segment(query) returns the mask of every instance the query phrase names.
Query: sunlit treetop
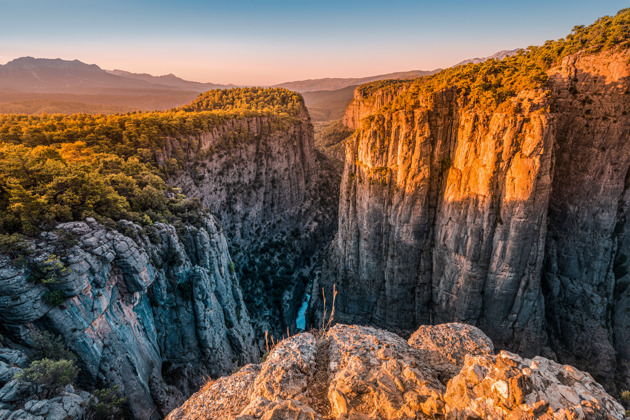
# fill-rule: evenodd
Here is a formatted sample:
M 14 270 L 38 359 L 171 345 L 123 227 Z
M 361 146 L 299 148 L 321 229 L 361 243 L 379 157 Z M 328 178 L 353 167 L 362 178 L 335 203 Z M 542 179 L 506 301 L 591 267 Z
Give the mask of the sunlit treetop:
M 450 68 L 435 74 L 408 81 L 391 80 L 368 83 L 357 88 L 360 95 L 367 97 L 378 91 L 388 92 L 396 97 L 380 111 L 385 112 L 417 108 L 431 99 L 431 94 L 447 87 L 457 87 L 470 106 L 481 106 L 491 111 L 510 98 L 515 97 L 520 91 L 544 88 L 548 79 L 546 70 L 558 64 L 563 58 L 576 53 L 593 54 L 601 51 L 629 49 L 630 45 L 630 8 L 621 10 L 615 17 L 605 16 L 588 26 L 576 26 L 566 38 L 547 42 L 541 46 L 531 46 L 514 55 L 501 60 L 492 59 L 481 63 L 471 64 Z

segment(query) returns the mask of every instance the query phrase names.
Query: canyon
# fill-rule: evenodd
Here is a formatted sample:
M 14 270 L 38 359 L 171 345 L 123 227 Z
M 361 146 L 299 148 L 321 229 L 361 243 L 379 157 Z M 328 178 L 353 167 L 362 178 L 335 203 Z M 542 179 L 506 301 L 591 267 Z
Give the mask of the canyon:
M 306 286 L 320 254 L 334 234 L 339 175 L 326 166 L 326 159 L 314 150 L 312 127 L 303 103 L 296 117 L 289 120 L 263 116 L 229 118 L 213 128 L 191 136 L 167 136 L 155 158 L 158 165 L 179 165 L 169 181 L 188 197 L 200 197 L 204 206 L 181 209 L 175 224 L 154 223 L 147 227 L 123 220 L 111 226 L 92 219 L 61 224 L 27 241 L 33 265 L 3 254 L 0 273 L 0 314 L 3 344 L 0 350 L 23 351 L 22 360 L 38 348 L 32 333 L 41 329 L 58 336 L 76 356 L 81 375 L 77 383 L 80 389 L 93 389 L 95 383 L 108 388 L 116 387 L 125 400 L 133 419 L 162 418 L 202 385 L 206 377 L 219 377 L 260 357 L 265 330 L 278 337 L 295 328 L 295 320 Z M 0 377 L 0 412 L 4 416 L 38 415 L 19 408 L 34 390 L 25 389 L 6 366 Z M 33 269 L 48 270 L 58 264 L 64 266 L 53 283 L 32 281 Z M 60 302 L 51 303 L 48 297 L 53 293 L 60 293 Z M 89 397 L 72 396 L 85 406 Z
M 190 104 L 170 111 L 99 117 L 4 116 L 0 129 L 6 171 L 0 176 L 0 284 L 0 419 L 92 418 L 95 400 L 104 400 L 100 387 L 124 396 L 124 417 L 139 419 L 228 418 L 251 419 L 392 418 L 624 418 L 624 409 L 614 398 L 630 388 L 630 192 L 630 65 L 630 43 L 615 32 L 605 44 L 591 33 L 629 26 L 630 10 L 543 46 L 510 52 L 505 59 L 474 62 L 411 80 L 380 80 L 358 86 L 341 122 L 333 123 L 316 147 L 313 123 L 302 96 L 284 89 L 247 88 L 205 92 Z M 52 348 L 78 367 L 77 380 L 53 391 L 22 379 Z M 66 195 L 78 178 L 97 198 Z

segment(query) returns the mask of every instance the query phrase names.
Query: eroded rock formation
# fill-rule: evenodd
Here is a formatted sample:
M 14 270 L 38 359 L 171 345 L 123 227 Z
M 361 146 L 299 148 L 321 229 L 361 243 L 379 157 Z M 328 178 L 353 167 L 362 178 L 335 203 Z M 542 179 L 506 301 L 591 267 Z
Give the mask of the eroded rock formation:
M 199 137 L 187 139 L 168 139 L 164 152 L 164 160 L 175 156 L 185 168 L 171 181 L 189 197 L 198 197 L 218 217 L 225 232 L 250 312 L 259 332 L 267 330 L 282 334 L 288 326 L 292 329 L 303 294 L 318 256 L 327 246 L 335 233 L 339 188 L 339 175 L 328 159 L 315 150 L 313 140 L 313 128 L 305 107 L 291 122 L 265 117 L 234 119 Z
M 77 356 L 81 374 L 79 384 L 87 388 L 119 386 L 119 391 L 126 399 L 135 417 L 144 419 L 158 418 L 180 403 L 203 383 L 208 374 L 215 376 L 228 373 L 234 366 L 255 360 L 259 355 L 250 321 L 236 277 L 229 267 L 230 259 L 225 238 L 212 217 L 200 219 L 200 227 L 187 226 L 178 231 L 172 226 L 155 223 L 150 233 L 133 224 L 123 222 L 127 236 L 90 220 L 59 225 L 56 231 L 44 233 L 33 245 L 35 259 L 42 262 L 55 255 L 66 265 L 62 276 L 51 284 L 30 281 L 28 269 L 4 257 L 0 274 L 0 319 L 11 342 L 27 346 L 31 345 L 31 332 L 35 329 L 44 329 L 60 337 Z M 64 298 L 59 307 L 51 303 L 45 296 L 58 290 Z M 12 382 L 4 378 L 0 384 L 9 386 Z M 25 398 L 18 393 L 15 402 Z
M 628 363 L 630 309 L 628 305 L 628 239 L 626 221 L 628 198 L 630 106 L 626 96 L 630 89 L 628 50 L 569 56 L 549 71 L 548 90 L 523 91 L 495 110 L 473 107 L 454 87 L 442 89 L 426 98 L 418 96 L 419 107 L 392 112 L 382 108 L 409 87 L 402 81 L 368 94 L 358 90 L 344 121 L 357 132 L 347 144 L 345 169 L 341 186 L 339 226 L 322 280 L 329 297 L 334 282 L 340 291 L 337 302 L 337 319 L 350 323 L 366 323 L 409 334 L 422 324 L 459 321 L 479 326 L 500 347 L 532 356 L 541 352 L 578 365 L 608 383 L 615 377 L 630 386 L 628 369 L 616 369 Z
M 587 374 L 544 358 L 524 359 L 517 355 L 503 351 L 497 355 L 491 355 L 491 341 L 478 329 L 460 324 L 425 327 L 408 343 L 393 333 L 369 327 L 337 325 L 319 338 L 306 332 L 282 341 L 261 365 L 247 365 L 234 375 L 211 381 L 183 405 L 168 415 L 167 420 L 188 420 L 213 418 L 246 420 L 315 419 L 415 419 L 419 418 L 496 419 L 514 418 L 551 419 L 624 419 L 624 409 Z M 452 365 L 457 369 L 449 375 L 441 377 L 435 363 L 439 366 Z M 426 360 L 426 348 L 433 348 L 431 360 Z M 451 346 L 447 348 L 440 346 L 448 336 Z M 475 349 L 476 355 L 466 354 L 469 349 Z

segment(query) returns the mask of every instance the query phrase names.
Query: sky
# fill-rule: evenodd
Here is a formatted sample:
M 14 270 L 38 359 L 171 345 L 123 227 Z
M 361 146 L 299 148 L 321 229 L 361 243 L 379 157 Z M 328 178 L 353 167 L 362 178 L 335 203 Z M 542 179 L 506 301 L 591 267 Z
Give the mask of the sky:
M 77 59 L 109 70 L 116 69 L 159 75 L 173 73 L 183 78 L 202 82 L 270 85 L 288 81 L 328 77 L 361 77 L 400 71 L 446 68 L 468 58 L 489 56 L 498 51 L 541 44 L 546 40 L 564 37 L 576 25 L 588 25 L 601 16 L 615 14 L 618 10 L 630 6 L 630 1 L 604 0 L 531 0 L 476 0 L 383 0 L 292 1 L 254 0 L 0 0 L 0 64 L 25 55 L 41 58 Z

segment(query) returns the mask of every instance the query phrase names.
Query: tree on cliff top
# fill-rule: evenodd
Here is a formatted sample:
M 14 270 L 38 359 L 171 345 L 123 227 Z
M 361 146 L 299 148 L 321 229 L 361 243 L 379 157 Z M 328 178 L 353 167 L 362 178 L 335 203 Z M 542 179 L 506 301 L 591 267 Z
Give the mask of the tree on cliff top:
M 449 87 L 456 87 L 460 95 L 464 96 L 469 105 L 481 107 L 491 111 L 522 91 L 544 88 L 548 79 L 546 70 L 558 64 L 563 58 L 576 53 L 591 54 L 608 50 L 621 50 L 630 48 L 630 8 L 619 11 L 615 17 L 605 16 L 588 26 L 576 26 L 566 38 L 547 42 L 541 46 L 532 46 L 502 60 L 491 59 L 481 63 L 463 65 L 447 69 L 433 75 L 418 78 L 411 81 L 379 81 L 362 85 L 357 88 L 360 94 L 367 97 L 378 91 L 393 93 L 396 98 L 385 106 L 381 111 L 390 112 L 415 109 L 431 102 L 433 93 Z

